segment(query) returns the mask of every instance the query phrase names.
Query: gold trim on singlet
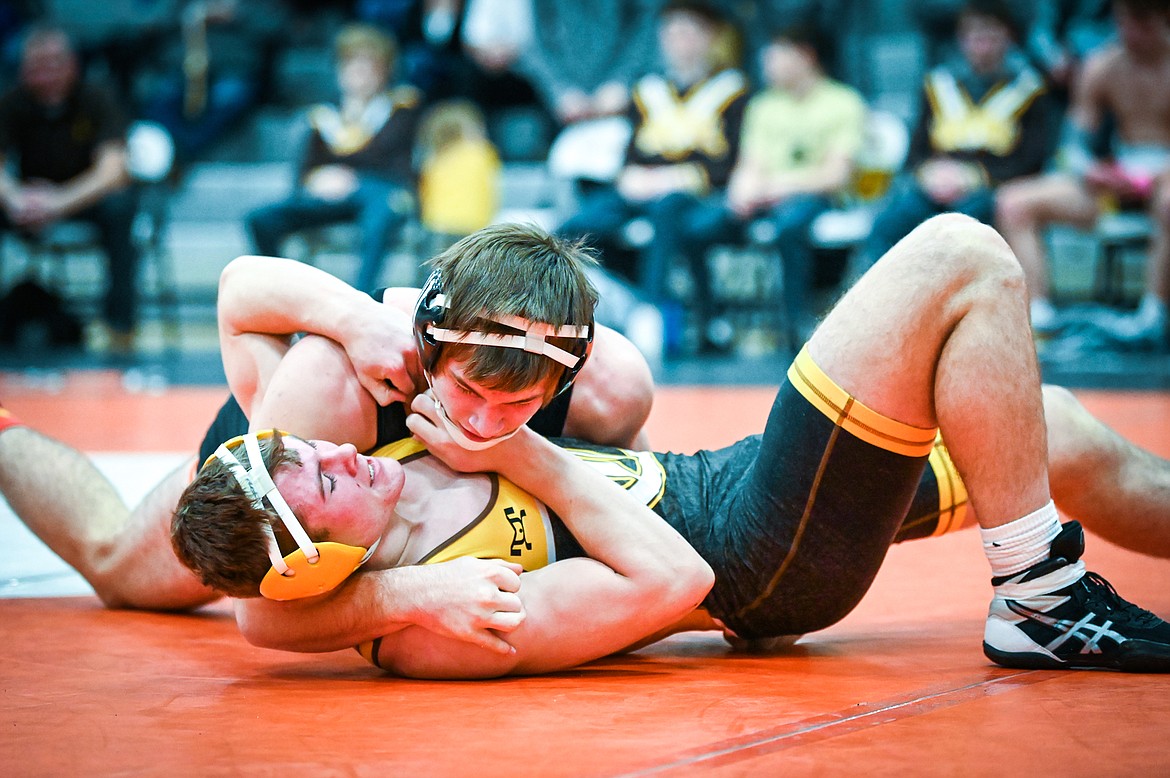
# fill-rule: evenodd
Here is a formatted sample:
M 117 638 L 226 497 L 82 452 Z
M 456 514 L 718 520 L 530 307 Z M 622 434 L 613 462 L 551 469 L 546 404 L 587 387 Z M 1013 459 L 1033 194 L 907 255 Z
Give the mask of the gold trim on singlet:
M 890 419 L 862 404 L 840 387 L 814 363 L 805 346 L 788 369 L 787 377 L 800 394 L 834 423 L 855 437 L 890 452 L 911 457 L 925 457 L 932 452 L 938 428 L 920 428 Z
M 928 460 L 936 480 L 939 504 L 939 512 L 936 527 L 931 536 L 938 536 L 962 529 L 968 512 L 968 491 L 939 434 L 936 439 Z

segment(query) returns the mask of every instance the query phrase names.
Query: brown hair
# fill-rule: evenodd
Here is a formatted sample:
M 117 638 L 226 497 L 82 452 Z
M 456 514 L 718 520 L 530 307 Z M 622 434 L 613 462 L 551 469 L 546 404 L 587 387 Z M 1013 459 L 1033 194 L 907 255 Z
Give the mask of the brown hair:
M 467 236 L 429 262 L 441 275 L 447 306 L 443 327 L 513 335 L 517 330 L 483 318 L 484 311 L 555 325 L 592 325 L 598 294 L 585 271 L 598 263 L 582 243 L 560 239 L 535 226 L 511 223 L 490 226 Z M 466 364 L 468 378 L 500 391 L 519 391 L 560 376 L 565 367 L 544 356 L 513 348 L 444 344 L 439 361 L 456 357 Z M 549 342 L 573 353 L 581 343 L 568 338 L 549 338 Z
M 225 464 L 216 458 L 204 466 L 184 492 L 171 519 L 171 544 L 180 561 L 195 573 L 205 585 L 231 597 L 258 597 L 260 582 L 271 567 L 265 524 L 273 526 L 278 541 L 289 539 L 277 512 L 267 507 L 257 509 Z M 297 454 L 285 447 L 279 432 L 260 442 L 265 464 L 270 473 L 285 464 L 300 462 Z M 247 453 L 242 444 L 232 449 L 233 455 L 246 467 L 249 463 Z

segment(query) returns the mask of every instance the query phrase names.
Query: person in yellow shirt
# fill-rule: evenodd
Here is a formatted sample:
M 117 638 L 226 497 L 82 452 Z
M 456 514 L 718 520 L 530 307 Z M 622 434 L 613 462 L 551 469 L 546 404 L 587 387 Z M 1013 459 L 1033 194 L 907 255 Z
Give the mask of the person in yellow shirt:
M 421 163 L 419 185 L 420 215 L 423 226 L 436 234 L 457 237 L 468 235 L 489 225 L 500 207 L 498 188 L 501 163 L 496 149 L 488 139 L 485 121 L 481 110 L 468 100 L 451 100 L 436 104 L 420 125 L 418 144 Z

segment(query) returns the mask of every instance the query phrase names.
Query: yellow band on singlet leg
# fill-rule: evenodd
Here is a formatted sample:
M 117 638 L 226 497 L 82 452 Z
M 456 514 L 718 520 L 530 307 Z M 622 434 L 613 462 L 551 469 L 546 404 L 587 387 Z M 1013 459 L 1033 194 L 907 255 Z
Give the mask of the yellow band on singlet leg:
M 928 456 L 932 451 L 938 428 L 924 429 L 890 419 L 862 404 L 840 387 L 814 363 L 805 346 L 788 369 L 788 380 L 811 404 L 837 425 L 859 439 L 890 452 L 911 457 Z
M 939 434 L 933 447 L 928 460 L 936 480 L 939 503 L 938 521 L 932 536 L 939 536 L 962 528 L 967 515 L 968 505 L 968 492 Z

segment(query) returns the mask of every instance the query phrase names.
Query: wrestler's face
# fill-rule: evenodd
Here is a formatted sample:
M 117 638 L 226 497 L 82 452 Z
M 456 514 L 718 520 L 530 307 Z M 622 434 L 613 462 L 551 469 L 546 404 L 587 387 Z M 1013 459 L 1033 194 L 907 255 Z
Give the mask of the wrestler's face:
M 548 386 L 542 384 L 516 391 L 492 389 L 470 378 L 466 366 L 459 360 L 448 358 L 442 361 L 431 382 L 433 393 L 451 422 L 474 443 L 479 444 L 511 434 L 529 421 L 543 405 L 550 393 Z
M 382 537 L 392 517 L 404 484 L 405 474 L 397 460 L 363 456 L 351 444 L 337 445 L 324 441 L 307 441 L 291 436 L 283 436 L 285 447 L 300 457 L 300 463 L 282 465 L 273 474 L 273 479 L 287 503 L 302 520 L 306 530 L 314 539 L 368 547 Z
M 960 19 L 958 29 L 958 43 L 964 57 L 977 73 L 991 73 L 1001 68 L 1012 42 L 1011 31 L 999 19 L 975 14 L 965 14 Z

